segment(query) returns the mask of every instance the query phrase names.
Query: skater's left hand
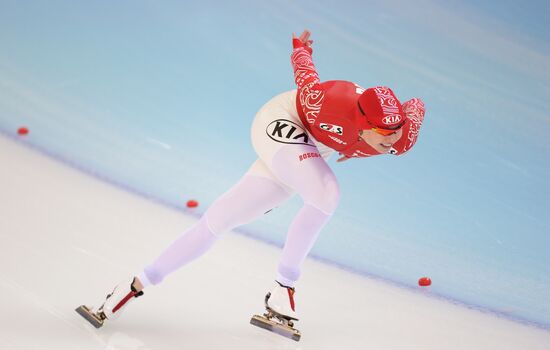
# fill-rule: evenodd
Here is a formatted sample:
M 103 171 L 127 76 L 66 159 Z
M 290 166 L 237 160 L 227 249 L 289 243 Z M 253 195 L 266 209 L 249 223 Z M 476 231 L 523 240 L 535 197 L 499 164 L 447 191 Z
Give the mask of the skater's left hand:
M 298 42 L 304 47 L 311 53 L 312 51 L 311 44 L 312 46 L 313 40 L 310 39 L 311 33 L 306 28 L 299 37 L 296 37 L 295 33 L 292 34 L 293 42 Z M 296 45 L 293 46 L 296 48 Z

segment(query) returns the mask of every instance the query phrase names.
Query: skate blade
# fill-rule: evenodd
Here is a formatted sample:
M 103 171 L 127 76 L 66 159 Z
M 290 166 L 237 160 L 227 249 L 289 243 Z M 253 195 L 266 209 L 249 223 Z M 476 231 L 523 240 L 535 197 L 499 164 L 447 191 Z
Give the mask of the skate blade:
M 95 313 L 89 309 L 84 305 L 82 305 L 75 309 L 75 311 L 90 323 L 96 328 L 99 328 L 103 326 L 104 320 Z
M 266 317 L 258 315 L 254 315 L 250 321 L 251 324 L 256 326 L 297 341 L 299 341 L 301 337 L 300 331 L 296 329 L 289 326 L 286 326 L 275 321 L 267 319 Z
M 266 308 L 267 312 L 271 314 L 276 317 L 282 318 L 288 321 L 299 321 L 299 319 L 297 318 L 292 317 L 284 315 L 281 314 L 271 308 L 267 305 L 266 304 Z

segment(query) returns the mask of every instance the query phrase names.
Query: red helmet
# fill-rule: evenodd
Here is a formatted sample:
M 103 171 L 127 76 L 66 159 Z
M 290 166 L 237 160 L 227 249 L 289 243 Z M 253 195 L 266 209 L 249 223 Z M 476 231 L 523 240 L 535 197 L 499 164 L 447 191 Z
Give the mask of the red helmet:
M 391 89 L 387 87 L 378 86 L 378 87 L 369 88 L 362 93 L 358 99 L 358 112 L 357 116 L 358 126 L 363 129 L 368 129 L 375 128 L 385 130 L 396 130 L 403 126 L 406 120 L 401 104 Z

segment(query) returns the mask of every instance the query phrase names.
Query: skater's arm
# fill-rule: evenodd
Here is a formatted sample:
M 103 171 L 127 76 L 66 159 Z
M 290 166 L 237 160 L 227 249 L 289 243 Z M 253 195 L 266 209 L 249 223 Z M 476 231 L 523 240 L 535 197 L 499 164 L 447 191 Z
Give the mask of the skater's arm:
M 317 72 L 312 60 L 312 50 L 311 45 L 313 41 L 309 39 L 310 35 L 311 35 L 309 31 L 305 30 L 298 38 L 293 33 L 293 51 L 291 57 L 291 62 L 293 67 L 295 82 L 299 90 L 309 87 L 320 82 Z
M 419 133 L 419 131 L 423 121 L 425 113 L 425 106 L 422 100 L 418 98 L 414 98 L 402 104 L 404 114 L 408 120 L 406 124 L 403 128 L 403 135 L 398 142 L 395 143 L 393 147 L 396 151 L 395 155 L 401 155 L 409 151 L 413 147 L 417 140 Z
M 297 94 L 298 104 L 300 109 L 299 113 L 303 113 L 308 123 L 313 125 L 318 118 L 324 96 L 324 92 L 319 85 L 320 81 L 311 57 L 312 50 L 311 48 L 312 40 L 309 39 L 310 33 L 306 30 L 297 38 L 293 33 L 293 51 L 291 57 L 291 62 L 293 67 L 295 80 L 298 90 Z

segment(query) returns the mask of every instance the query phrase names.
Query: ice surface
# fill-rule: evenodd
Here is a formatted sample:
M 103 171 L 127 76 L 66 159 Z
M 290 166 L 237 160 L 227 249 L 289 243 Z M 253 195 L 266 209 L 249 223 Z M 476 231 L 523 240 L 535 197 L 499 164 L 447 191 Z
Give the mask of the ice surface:
M 415 148 L 404 157 L 377 157 L 331 165 L 340 183 L 342 196 L 339 208 L 319 238 L 312 253 L 352 269 L 414 287 L 419 276 L 428 275 L 435 281 L 430 292 L 550 328 L 550 222 L 548 208 L 550 167 L 549 154 L 550 67 L 548 17 L 550 2 L 516 3 L 501 2 L 496 9 L 492 1 L 423 1 L 422 6 L 406 0 L 321 2 L 313 0 L 231 1 L 57 1 L 1 1 L 0 23 L 0 133 L 12 133 L 24 125 L 31 131 L 26 139 L 34 145 L 102 177 L 182 207 L 189 198 L 201 199 L 200 210 L 235 183 L 256 157 L 250 143 L 250 124 L 257 110 L 272 96 L 295 87 L 289 62 L 291 32 L 308 28 L 313 32 L 315 62 L 322 80 L 347 79 L 364 86 L 390 85 L 402 100 L 417 96 L 426 101 L 427 115 Z M 250 235 L 282 244 L 289 223 L 301 204 L 297 198 L 247 227 Z
M 227 234 L 207 255 L 171 276 L 162 285 L 147 289 L 144 297 L 137 299 L 120 319 L 97 330 L 75 313 L 74 308 L 81 304 L 97 305 L 112 286 L 127 275 L 136 273 L 181 231 L 196 219 L 100 181 L 4 137 L 0 137 L 0 308 L 4 316 L 0 319 L 0 349 L 11 349 L 268 349 L 549 349 L 550 332 L 517 323 L 430 297 L 429 290 L 409 291 L 383 282 L 362 277 L 316 261 L 307 260 L 303 277 L 297 288 L 297 304 L 302 318 L 297 324 L 303 335 L 299 343 L 252 326 L 248 323 L 252 314 L 262 311 L 264 293 L 271 287 L 279 249 L 234 233 Z

